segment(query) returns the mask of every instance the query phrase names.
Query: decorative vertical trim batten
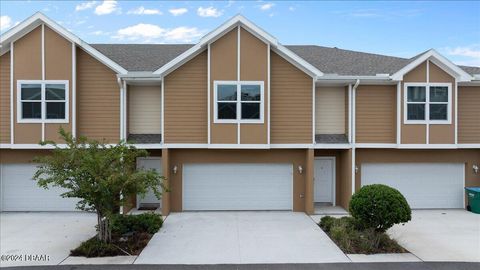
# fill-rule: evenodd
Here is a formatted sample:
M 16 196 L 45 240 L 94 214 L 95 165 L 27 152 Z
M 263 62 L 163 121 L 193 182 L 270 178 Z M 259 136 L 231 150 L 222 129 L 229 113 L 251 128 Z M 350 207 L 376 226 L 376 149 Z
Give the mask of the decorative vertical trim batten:
M 14 43 L 13 40 L 10 44 L 10 142 L 13 146 L 14 142 L 14 92 Z
M 402 91 L 401 82 L 399 82 L 401 81 L 397 82 L 397 121 L 396 130 L 397 128 L 396 135 L 396 140 L 397 144 L 401 144 L 401 120 L 402 122 L 401 113 L 401 101 L 402 97 L 401 92 Z
M 45 81 L 45 33 L 44 28 L 45 30 L 45 24 L 42 24 L 41 41 L 41 52 L 42 72 L 42 81 Z M 45 120 L 46 110 L 46 106 L 44 102 L 42 102 L 42 115 L 41 132 L 42 132 L 41 136 L 41 140 L 45 142 Z M 45 89 L 42 89 L 42 96 L 45 91 Z M 44 97 L 42 97 L 42 100 L 44 100 Z
M 241 29 L 240 24 L 237 28 L 237 82 L 241 81 L 240 80 L 240 70 L 241 66 L 240 61 L 241 54 L 240 49 L 241 44 L 240 43 L 240 35 Z M 241 126 L 240 121 L 238 121 L 237 126 L 237 144 L 241 144 Z M 237 119 L 240 118 L 241 120 L 241 114 L 238 113 L 241 111 L 241 102 L 239 107 L 238 105 L 237 108 Z M 241 98 L 240 90 L 241 91 L 239 84 L 237 84 L 237 97 Z
M 313 78 L 312 81 L 312 143 L 315 144 L 316 144 L 315 135 L 315 120 L 316 108 L 315 103 L 316 103 L 315 78 Z
M 211 45 L 212 44 L 208 43 L 207 54 L 207 103 L 207 120 L 208 124 L 207 131 L 207 144 L 211 144 L 211 70 L 210 72 L 211 66 L 210 60 L 211 54 Z M 163 78 L 162 80 L 162 86 L 163 84 Z
M 72 79 L 71 83 L 72 99 L 71 105 L 72 111 L 71 119 L 72 127 L 71 125 L 72 132 L 72 136 L 76 138 L 76 47 L 74 42 L 72 42 Z
M 164 100 L 165 94 L 164 81 L 165 77 L 162 76 L 161 81 L 161 124 L 161 143 L 164 144 L 165 142 L 165 115 L 165 104 Z
M 267 81 L 268 79 L 267 86 L 267 132 L 267 144 L 270 144 L 270 106 L 271 94 L 270 87 L 271 83 L 270 82 L 271 78 L 270 71 L 271 73 L 270 62 L 270 43 L 267 43 Z

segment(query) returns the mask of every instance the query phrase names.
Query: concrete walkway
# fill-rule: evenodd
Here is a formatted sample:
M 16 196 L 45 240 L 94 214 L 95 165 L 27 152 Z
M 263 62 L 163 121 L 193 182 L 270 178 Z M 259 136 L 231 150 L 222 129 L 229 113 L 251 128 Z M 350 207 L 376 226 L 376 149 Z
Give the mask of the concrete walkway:
M 38 265 L 54 265 L 58 264 L 67 258 L 71 249 L 76 248 L 79 244 L 95 235 L 96 215 L 92 213 L 76 212 L 21 212 L 11 213 L 5 212 L 0 214 L 0 252 L 3 259 L 0 262 L 0 267 L 15 266 Z
M 388 234 L 404 247 L 423 261 L 457 261 L 480 262 L 480 215 L 459 209 L 457 210 L 416 210 L 412 211 L 412 220 L 404 225 L 396 225 L 389 230 Z
M 304 263 L 350 262 L 346 256 L 314 222 L 311 218 L 303 213 L 285 212 L 185 212 L 183 213 L 173 213 L 168 216 L 162 228 L 152 239 L 136 260 L 134 264 L 215 264 Z

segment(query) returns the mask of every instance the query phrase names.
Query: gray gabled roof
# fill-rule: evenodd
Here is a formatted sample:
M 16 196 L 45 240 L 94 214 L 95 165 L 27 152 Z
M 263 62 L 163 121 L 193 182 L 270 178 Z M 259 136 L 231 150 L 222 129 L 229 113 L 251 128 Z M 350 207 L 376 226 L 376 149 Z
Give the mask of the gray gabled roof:
M 410 59 L 376 54 L 313 45 L 287 45 L 286 47 L 318 69 L 326 74 L 332 74 L 358 76 L 374 76 L 378 74 L 393 74 L 418 57 L 419 55 L 415 56 Z M 143 71 L 153 72 L 193 46 L 193 44 L 92 44 L 90 45 L 111 59 L 130 72 Z M 480 67 L 474 67 L 458 66 L 470 74 L 480 74 Z

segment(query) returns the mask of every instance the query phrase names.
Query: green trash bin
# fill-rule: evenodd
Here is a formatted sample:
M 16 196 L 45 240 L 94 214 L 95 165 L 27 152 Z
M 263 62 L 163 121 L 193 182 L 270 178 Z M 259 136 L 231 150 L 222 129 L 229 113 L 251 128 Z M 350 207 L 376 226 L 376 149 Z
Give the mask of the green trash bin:
M 480 214 L 480 187 L 465 187 L 466 192 L 468 199 L 468 205 L 467 209 L 472 212 L 475 213 Z

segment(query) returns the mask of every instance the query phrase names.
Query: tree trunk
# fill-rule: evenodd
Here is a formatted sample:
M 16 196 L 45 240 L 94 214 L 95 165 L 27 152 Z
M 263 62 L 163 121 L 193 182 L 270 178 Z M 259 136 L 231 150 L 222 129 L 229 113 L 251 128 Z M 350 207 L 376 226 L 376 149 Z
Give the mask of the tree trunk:
M 97 212 L 98 236 L 97 234 L 97 236 L 99 240 L 107 243 L 111 241 L 111 232 L 110 228 L 109 219 L 101 214 L 102 213 Z

